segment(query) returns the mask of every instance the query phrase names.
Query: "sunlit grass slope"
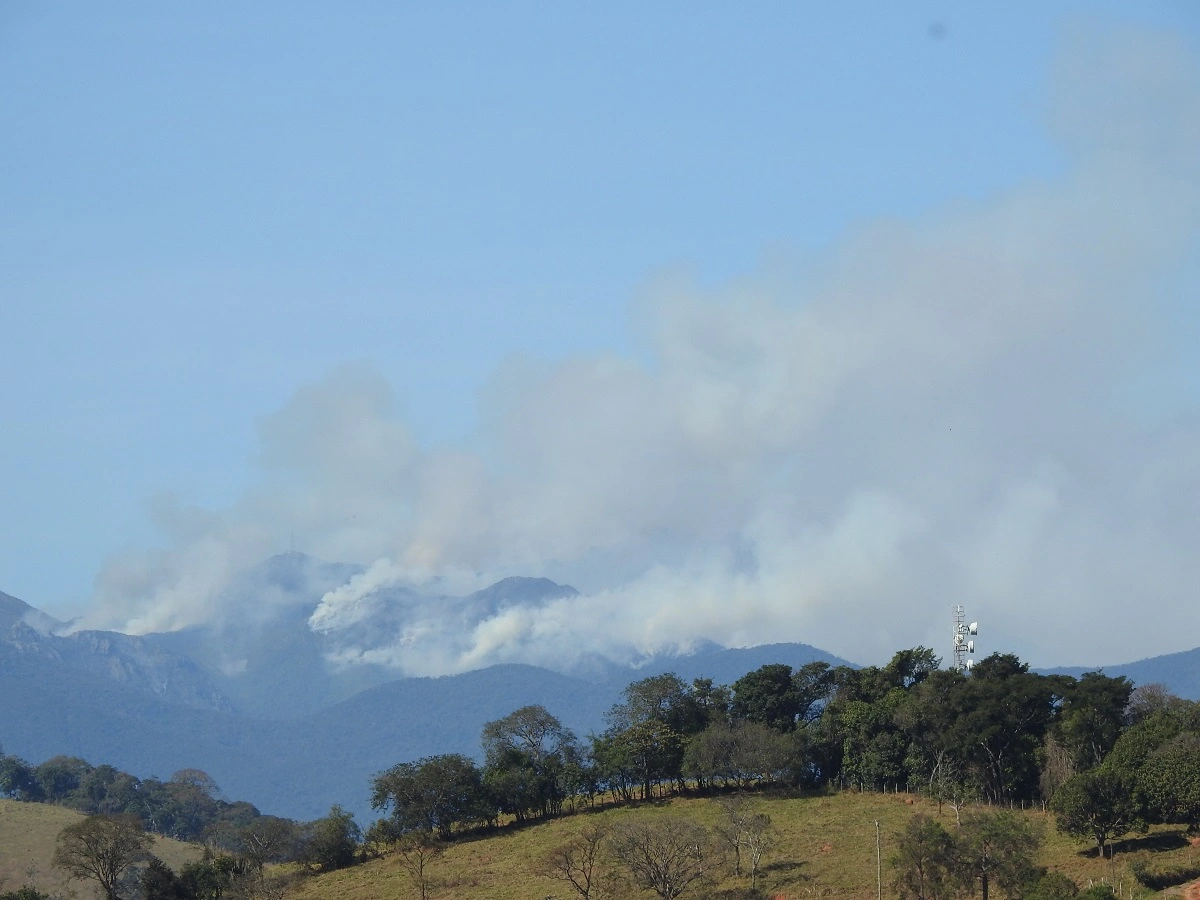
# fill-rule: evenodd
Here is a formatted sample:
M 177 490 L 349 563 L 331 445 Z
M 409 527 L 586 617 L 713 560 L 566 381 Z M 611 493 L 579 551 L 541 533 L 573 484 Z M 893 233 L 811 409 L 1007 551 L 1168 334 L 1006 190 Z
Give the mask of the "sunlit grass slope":
M 936 804 L 903 794 L 895 795 L 845 793 L 836 795 L 794 798 L 761 797 L 750 800 L 756 810 L 769 814 L 779 837 L 764 862 L 766 872 L 761 884 L 767 897 L 781 896 L 794 900 L 825 897 L 874 898 L 876 894 L 875 821 L 879 821 L 882 841 L 884 896 L 890 898 L 888 857 L 894 845 L 894 836 L 916 811 L 937 816 Z M 430 866 L 436 898 L 494 898 L 502 900 L 574 896 L 566 886 L 537 874 L 541 859 L 589 822 L 615 823 L 639 816 L 685 815 L 711 827 L 720 821 L 721 811 L 715 801 L 706 799 L 680 799 L 640 808 L 614 808 L 455 843 Z M 1093 856 L 1084 845 L 1056 833 L 1051 815 L 1029 810 L 1023 814 L 1045 824 L 1046 841 L 1040 862 L 1086 886 L 1114 874 L 1128 896 L 1134 882 L 1125 865 L 1135 851 L 1156 844 L 1155 860 L 1179 864 L 1200 858 L 1200 850 L 1190 847 L 1177 832 L 1156 832 L 1151 838 L 1119 844 L 1114 866 Z M 298 888 L 296 896 L 308 900 L 367 900 L 416 896 L 410 880 L 396 858 L 386 858 L 307 881 Z M 736 897 L 750 882 L 725 875 L 714 884 L 685 894 L 696 897 Z M 954 812 L 944 806 L 940 820 L 952 829 Z M 608 896 L 642 896 L 626 887 Z
M 90 900 L 101 895 L 91 883 L 76 881 L 67 885 L 63 873 L 53 867 L 52 860 L 59 830 L 83 817 L 80 813 L 54 805 L 0 800 L 0 891 L 12 891 L 30 882 L 44 891 L 68 889 L 75 891 L 79 900 Z M 157 836 L 152 852 L 176 869 L 187 863 L 200 858 L 201 850 L 197 847 Z

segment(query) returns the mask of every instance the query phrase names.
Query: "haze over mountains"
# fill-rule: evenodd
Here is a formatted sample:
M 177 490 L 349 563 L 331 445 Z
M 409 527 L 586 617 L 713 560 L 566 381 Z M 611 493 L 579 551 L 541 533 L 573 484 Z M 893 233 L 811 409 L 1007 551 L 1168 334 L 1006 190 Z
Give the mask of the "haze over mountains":
M 576 594 L 573 588 L 540 578 L 509 578 L 467 595 L 435 595 L 393 585 L 375 592 L 356 590 L 356 604 L 328 603 L 329 596 L 361 576 L 364 569 L 288 552 L 242 572 L 228 587 L 220 620 L 171 632 L 134 636 L 105 631 L 75 630 L 16 598 L 0 593 L 0 747 L 34 761 L 65 753 L 112 764 L 140 775 L 165 777 L 183 767 L 208 770 L 230 797 L 250 800 L 267 812 L 303 818 L 321 816 L 334 801 L 365 817 L 370 776 L 394 763 L 444 751 L 478 755 L 480 726 L 525 704 L 542 704 L 581 735 L 603 728 L 603 715 L 629 681 L 666 671 L 728 683 L 766 663 L 848 662 L 818 648 L 796 643 L 731 649 L 709 644 L 681 653 L 636 656 L 636 665 L 595 656 L 581 656 L 559 670 L 508 662 L 444 677 L 404 677 L 404 652 L 422 639 L 423 612 L 437 605 L 438 620 L 468 633 L 505 611 L 539 608 Z M 1199 650 L 1105 669 L 1143 682 L 1162 681 L 1182 696 L 1200 699 Z

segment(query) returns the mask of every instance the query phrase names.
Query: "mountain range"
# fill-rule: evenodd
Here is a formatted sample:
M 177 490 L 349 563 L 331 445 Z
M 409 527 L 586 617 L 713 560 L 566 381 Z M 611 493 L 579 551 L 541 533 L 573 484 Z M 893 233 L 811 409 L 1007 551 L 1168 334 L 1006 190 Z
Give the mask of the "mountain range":
M 212 624 L 138 637 L 107 631 L 77 631 L 16 598 L 0 593 L 0 747 L 35 762 L 63 753 L 110 764 L 144 777 L 196 766 L 208 772 L 231 798 L 249 800 L 265 812 L 309 820 L 323 814 L 336 802 L 368 820 L 370 776 L 396 763 L 446 751 L 478 756 L 481 725 L 528 704 L 542 704 L 581 736 L 603 729 L 603 715 L 630 681 L 671 670 L 686 680 L 705 676 L 725 685 L 768 662 L 851 664 L 819 648 L 794 642 L 733 650 L 710 644 L 687 654 L 651 657 L 634 666 L 594 660 L 572 672 L 511 663 L 438 678 L 398 677 L 398 670 L 381 662 L 340 663 L 350 645 L 359 650 L 393 646 L 411 611 L 432 600 L 407 588 L 387 588 L 333 628 L 314 614 L 325 595 L 361 573 L 361 568 L 290 553 L 270 558 L 235 578 L 221 607 L 236 612 Z M 576 593 L 570 587 L 539 578 L 509 578 L 470 595 L 432 598 L 463 628 L 510 605 L 544 603 Z M 1180 695 L 1200 700 L 1200 648 L 1192 651 L 1104 669 L 1142 683 L 1159 680 Z

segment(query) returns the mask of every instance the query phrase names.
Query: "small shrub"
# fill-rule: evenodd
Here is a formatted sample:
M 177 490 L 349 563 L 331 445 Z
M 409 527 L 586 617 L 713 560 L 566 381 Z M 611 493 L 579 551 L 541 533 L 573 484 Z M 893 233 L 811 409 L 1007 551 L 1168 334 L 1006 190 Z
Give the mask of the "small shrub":
M 1024 900 L 1077 900 L 1079 893 L 1079 889 L 1076 883 L 1064 874 L 1056 872 L 1048 872 L 1041 875 L 1032 885 L 1024 896 Z

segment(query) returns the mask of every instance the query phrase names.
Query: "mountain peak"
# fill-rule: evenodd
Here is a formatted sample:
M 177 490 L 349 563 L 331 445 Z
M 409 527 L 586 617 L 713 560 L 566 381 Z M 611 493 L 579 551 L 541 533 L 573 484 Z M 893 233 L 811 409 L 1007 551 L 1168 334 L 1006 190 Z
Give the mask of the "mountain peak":
M 503 604 L 543 604 L 553 600 L 577 596 L 580 592 L 568 585 L 562 585 L 543 577 L 510 576 L 472 594 L 470 598 L 492 606 Z
M 37 631 L 43 633 L 49 633 L 61 627 L 65 624 L 57 620 L 19 599 L 10 595 L 0 592 L 0 635 L 9 631 L 19 623 L 25 624 Z

